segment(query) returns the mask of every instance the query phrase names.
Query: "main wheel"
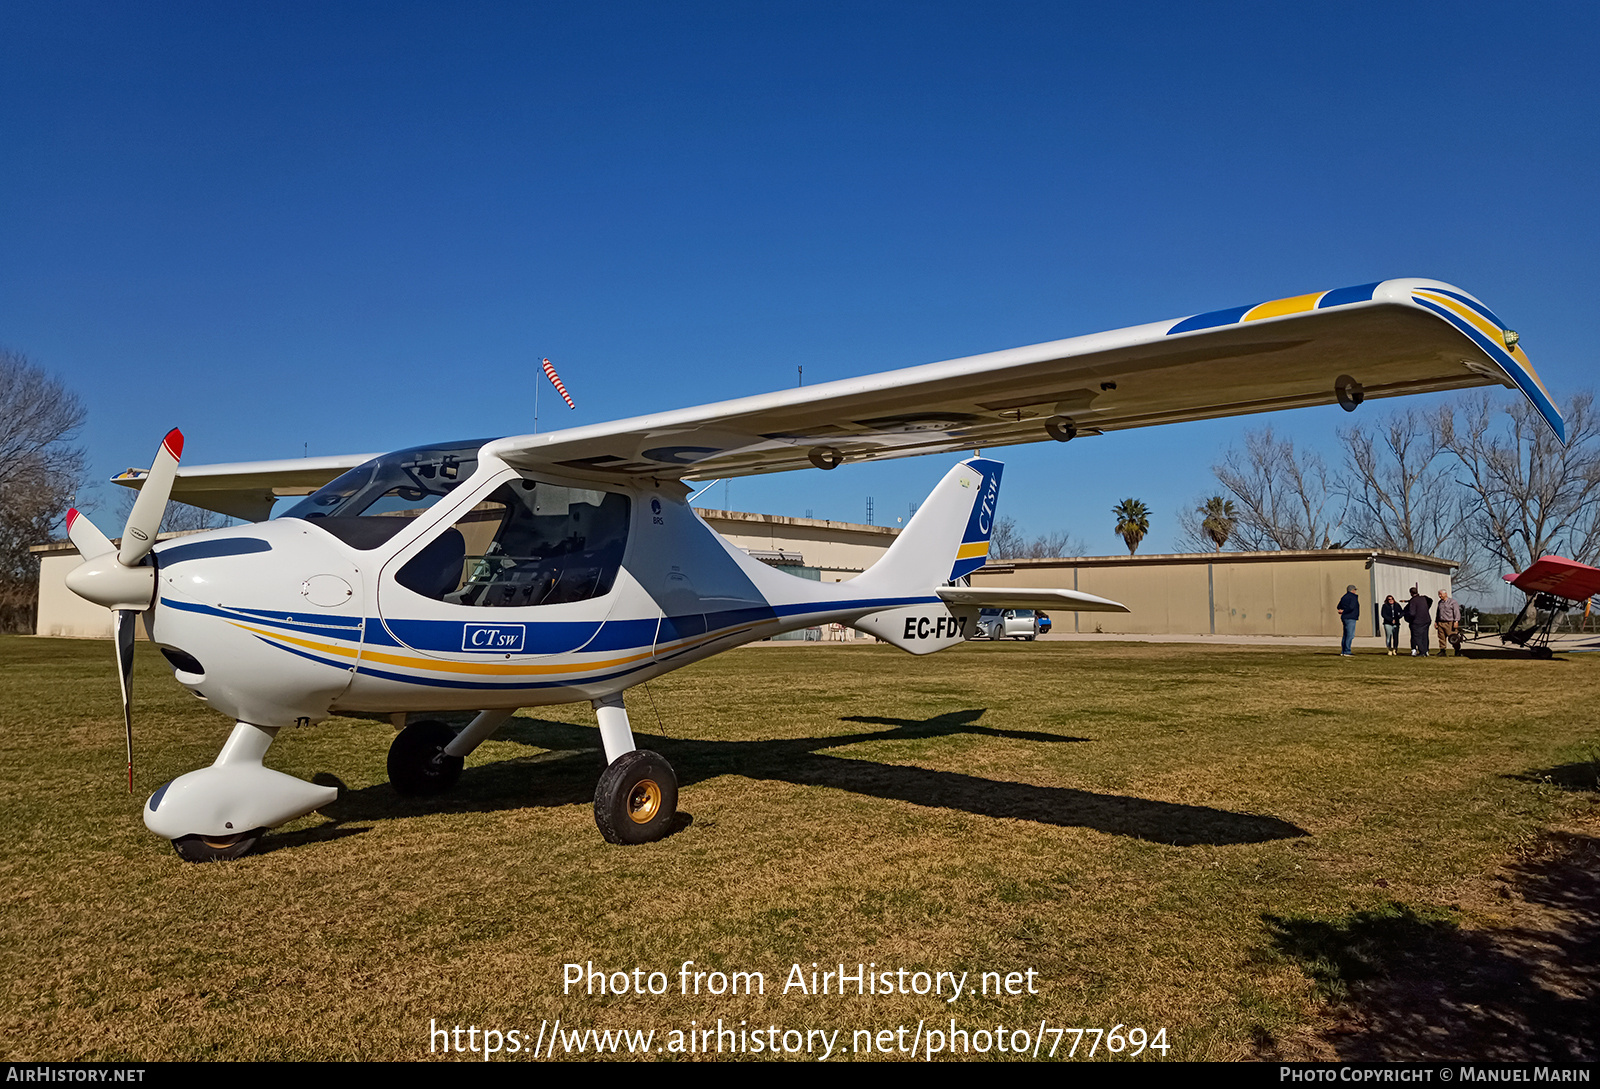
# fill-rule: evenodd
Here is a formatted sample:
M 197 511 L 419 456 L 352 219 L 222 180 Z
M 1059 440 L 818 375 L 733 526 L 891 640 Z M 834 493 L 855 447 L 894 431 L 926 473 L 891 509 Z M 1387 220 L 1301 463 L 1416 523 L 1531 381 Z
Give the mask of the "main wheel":
M 655 841 L 665 835 L 676 813 L 677 797 L 677 781 L 671 765 L 659 754 L 645 750 L 634 750 L 617 759 L 604 770 L 596 789 L 594 807 L 596 823 L 603 837 L 611 843 L 632 845 Z
M 457 781 L 464 764 L 464 758 L 446 755 L 444 749 L 457 735 L 447 726 L 438 720 L 423 720 L 410 725 L 401 731 L 392 744 L 388 754 L 387 765 L 390 780 L 397 792 L 405 796 L 429 796 L 445 792 Z
M 176 852 L 184 861 L 195 862 L 228 861 L 240 858 L 253 850 L 264 830 L 258 829 L 248 832 L 219 836 L 193 834 L 184 836 L 171 841 Z

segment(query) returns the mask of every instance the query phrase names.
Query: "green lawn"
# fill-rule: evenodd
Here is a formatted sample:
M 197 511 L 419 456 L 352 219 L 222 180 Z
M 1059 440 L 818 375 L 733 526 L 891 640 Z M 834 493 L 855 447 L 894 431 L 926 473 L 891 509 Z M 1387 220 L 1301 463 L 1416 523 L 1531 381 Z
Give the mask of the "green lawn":
M 107 643 L 0 637 L 0 796 L 5 810 L 3 1035 L 7 1059 L 427 1059 L 431 1026 L 493 1028 L 527 1052 L 540 1028 L 657 1030 L 650 1057 L 666 1059 L 691 1026 L 835 1032 L 835 1058 L 851 1058 L 857 1030 L 896 1030 L 976 1032 L 1073 1044 L 1055 1029 L 1164 1029 L 1168 1059 L 1242 1059 L 1287 1047 L 1421 944 L 1446 955 L 1456 937 L 1507 925 L 1486 884 L 1541 849 L 1547 827 L 1592 819 L 1600 730 L 1572 694 L 1600 691 L 1597 655 L 1550 661 L 1339 657 L 1335 649 L 1052 643 L 966 646 L 923 659 L 880 647 L 751 648 L 726 654 L 628 693 L 635 734 L 674 763 L 680 779 L 680 828 L 661 843 L 631 849 L 606 845 L 594 827 L 590 799 L 602 757 L 587 706 L 525 711 L 475 754 L 449 797 L 402 800 L 386 784 L 387 724 L 340 719 L 279 735 L 268 766 L 342 786 L 337 804 L 266 837 L 259 854 L 231 864 L 187 865 L 141 825 L 141 802 L 162 781 L 211 761 L 231 725 L 181 690 L 149 645 L 140 645 L 135 681 L 138 795 L 126 794 L 115 671 Z M 839 966 L 970 975 L 964 996 L 783 993 L 793 964 Z M 563 965 L 589 962 L 608 971 L 662 971 L 666 995 L 563 995 Z M 766 995 L 679 995 L 682 962 L 701 972 L 762 972 Z M 974 995 L 983 973 L 1030 973 L 1035 993 Z

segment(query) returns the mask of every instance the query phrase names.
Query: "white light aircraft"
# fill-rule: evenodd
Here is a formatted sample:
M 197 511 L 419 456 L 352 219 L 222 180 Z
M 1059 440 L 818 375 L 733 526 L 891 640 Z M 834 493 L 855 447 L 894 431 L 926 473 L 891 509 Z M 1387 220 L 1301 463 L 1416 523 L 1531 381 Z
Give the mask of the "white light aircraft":
M 430 718 L 404 725 L 387 756 L 391 782 L 406 795 L 448 790 L 469 754 L 520 707 L 588 700 L 595 710 L 607 764 L 595 791 L 595 820 L 607 841 L 638 844 L 664 836 L 676 815 L 677 777 L 662 756 L 636 748 L 623 701 L 627 688 L 732 647 L 801 627 L 840 622 L 918 655 L 951 647 L 969 635 L 980 607 L 1126 611 L 1119 603 L 1065 590 L 970 588 L 964 578 L 986 562 L 1002 464 L 977 455 L 952 467 L 880 561 L 855 579 L 830 585 L 796 578 L 753 559 L 718 536 L 688 507 L 685 482 L 914 455 L 961 452 L 1189 420 L 1330 403 L 1352 410 L 1365 399 L 1497 383 L 1522 390 L 1560 437 L 1564 423 L 1511 330 L 1473 296 L 1442 282 L 1407 278 L 1303 295 L 1152 324 L 553 433 L 419 447 L 389 454 L 178 468 L 183 437 L 171 431 L 151 468 L 115 478 L 140 490 L 119 547 L 74 510 L 67 530 L 84 561 L 67 579 L 79 595 L 112 609 L 132 772 L 130 673 L 135 613 L 187 689 L 236 723 L 215 763 L 160 786 L 144 806 L 144 823 L 190 861 L 238 858 L 267 830 L 330 803 L 338 792 L 263 767 L 263 756 L 280 728 L 353 713 L 478 712 L 459 733 Z M 256 523 L 154 543 L 168 497 Z M 282 496 L 306 496 L 283 515 L 264 521 Z

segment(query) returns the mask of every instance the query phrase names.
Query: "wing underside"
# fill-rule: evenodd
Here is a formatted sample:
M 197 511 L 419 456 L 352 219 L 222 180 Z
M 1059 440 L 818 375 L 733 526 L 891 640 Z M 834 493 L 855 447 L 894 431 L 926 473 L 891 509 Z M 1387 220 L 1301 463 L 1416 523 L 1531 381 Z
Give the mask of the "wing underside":
M 1347 402 L 1500 383 L 1524 391 L 1559 435 L 1563 424 L 1516 340 L 1478 300 L 1436 281 L 1400 280 L 1317 293 L 1148 325 L 590 427 L 500 440 L 488 449 L 519 468 L 561 466 L 578 472 L 697 480 L 750 475 L 855 461 L 989 448 L 1170 423 L 1316 405 Z
M 484 449 L 520 469 L 616 479 L 707 480 L 926 454 L 962 452 L 1179 422 L 1293 408 L 1498 384 L 1522 390 L 1560 438 L 1564 422 L 1512 332 L 1478 300 L 1447 284 L 1429 280 L 1391 280 L 1205 313 L 1190 317 L 613 422 L 496 440 Z M 181 468 L 172 498 L 242 517 L 261 518 L 278 496 L 307 493 L 363 460 L 360 456 Z M 132 469 L 116 481 L 138 487 L 140 474 Z

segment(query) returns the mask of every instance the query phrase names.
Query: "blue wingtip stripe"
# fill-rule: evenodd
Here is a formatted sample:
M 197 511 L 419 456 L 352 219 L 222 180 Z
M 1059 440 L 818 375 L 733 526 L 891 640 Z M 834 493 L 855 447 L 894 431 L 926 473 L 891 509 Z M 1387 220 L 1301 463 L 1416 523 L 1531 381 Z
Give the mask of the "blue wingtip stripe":
M 1323 295 L 1316 305 L 1316 309 L 1322 309 L 1359 302 L 1370 301 L 1374 292 L 1383 281 L 1330 290 Z
M 1485 336 L 1477 329 L 1447 309 L 1420 297 L 1413 296 L 1417 303 L 1444 318 L 1466 335 L 1497 363 L 1527 397 L 1565 446 L 1566 440 L 1564 421 L 1558 410 L 1539 387 L 1504 349 Z
M 1502 321 L 1490 310 L 1480 303 L 1460 293 L 1439 288 L 1427 288 L 1426 290 L 1455 299 L 1478 313 L 1497 327 L 1503 329 L 1507 328 L 1506 324 Z
M 1251 304 L 1196 315 L 1178 322 L 1167 331 L 1167 335 L 1171 335 L 1234 324 L 1257 304 Z

